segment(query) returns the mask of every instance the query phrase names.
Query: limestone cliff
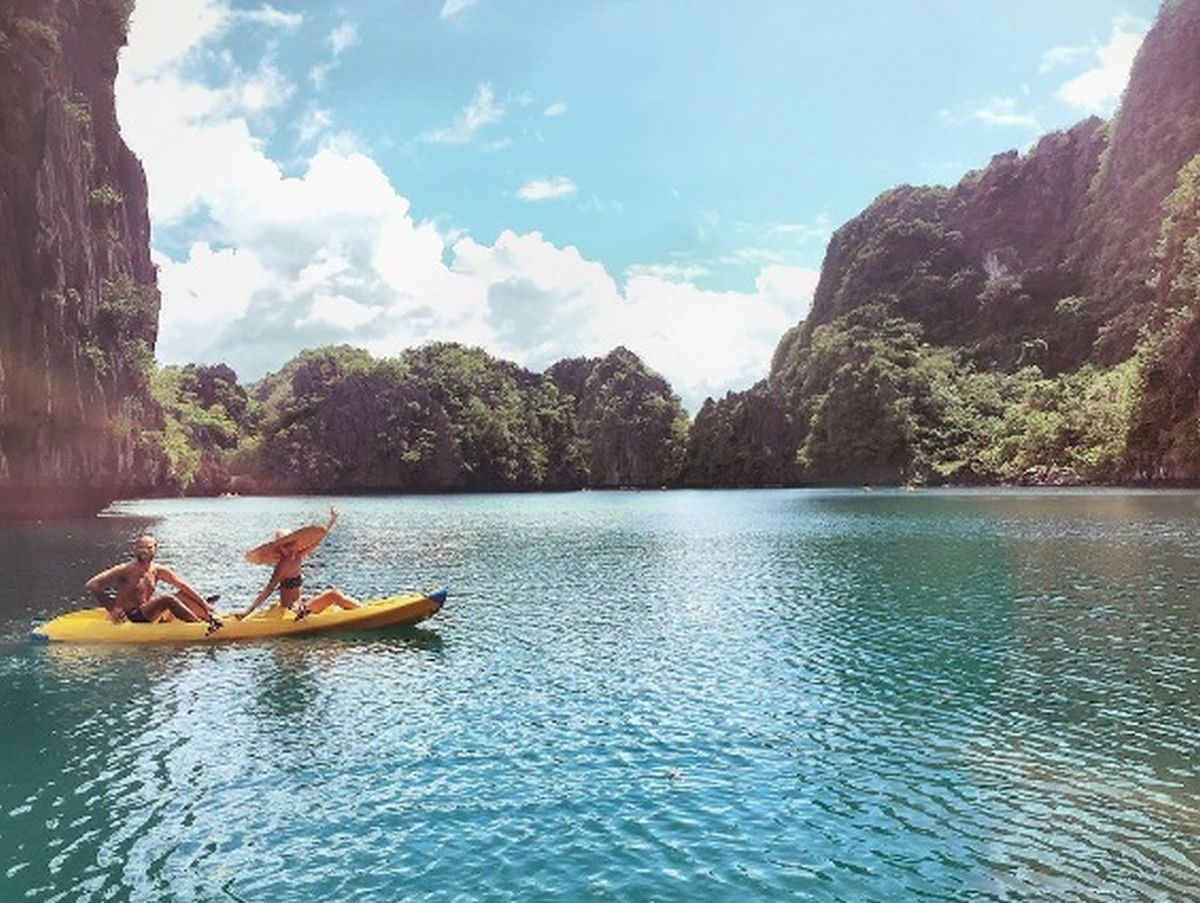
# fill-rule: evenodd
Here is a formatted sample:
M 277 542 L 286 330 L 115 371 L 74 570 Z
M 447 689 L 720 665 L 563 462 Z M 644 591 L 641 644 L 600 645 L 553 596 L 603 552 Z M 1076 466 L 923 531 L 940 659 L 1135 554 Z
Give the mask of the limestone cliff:
M 902 186 L 888 191 L 832 235 L 810 316 L 781 338 L 767 382 L 704 406 L 694 428 L 685 481 L 726 483 L 899 481 L 1036 482 L 1048 471 L 1087 481 L 1200 481 L 1200 0 L 1165 0 L 1135 62 L 1121 105 L 1112 123 L 1092 118 L 1041 139 L 1028 153 L 1004 152 L 951 188 Z
M 1033 363 L 1052 373 L 1073 369 L 1088 359 L 1107 366 L 1128 357 L 1155 309 L 1152 281 L 1165 204 L 1185 164 L 1200 150 L 1200 1 L 1167 0 L 1138 54 L 1120 109 L 1110 124 L 1093 118 L 1043 138 L 1025 157 L 1013 151 L 997 155 L 983 171 L 969 174 L 953 189 L 905 186 L 884 193 L 869 208 L 838 230 L 830 242 L 805 334 L 859 306 L 886 301 L 897 314 L 921 324 L 930 341 L 967 347 L 983 365 L 1005 367 Z
M 1071 259 L 1074 234 L 1080 223 L 1088 188 L 1098 168 L 1105 141 L 1103 123 L 1092 117 L 1063 132 L 1048 134 L 1024 157 L 1012 151 L 996 155 L 985 169 L 967 174 L 953 189 L 903 186 L 884 193 L 864 212 L 837 230 L 831 239 L 805 333 L 862 305 L 885 301 L 899 314 L 922 325 L 930 341 L 971 346 L 987 364 L 1037 363 L 1054 372 L 1078 365 L 1090 352 L 1099 322 L 1077 323 L 1053 336 L 1058 302 L 1080 292 L 1079 266 Z M 1030 340 L 1048 341 L 1034 360 Z
M 1153 294 L 1149 281 L 1164 212 L 1163 203 L 1175 187 L 1181 169 L 1200 149 L 1200 4 L 1194 0 L 1166 0 L 1138 53 L 1122 103 L 1110 127 L 1111 141 L 1090 188 L 1077 248 L 1083 279 L 1083 290 L 1112 318 L 1101 351 L 1108 359 L 1118 359 L 1130 352 L 1142 326 L 1152 314 Z
M 621 345 L 602 358 L 576 358 L 559 361 L 546 372 L 562 396 L 569 400 L 580 434 L 587 467 L 586 485 L 597 487 L 654 487 L 673 484 L 678 480 L 687 444 L 687 417 L 667 381 L 650 369 L 628 349 Z
M 0 516 L 32 516 L 91 511 L 118 495 L 156 482 L 154 457 L 140 449 L 139 432 L 156 418 L 147 390 L 160 303 L 150 258 L 146 184 L 141 165 L 120 138 L 114 107 L 113 85 L 130 3 L 126 0 L 0 0 Z

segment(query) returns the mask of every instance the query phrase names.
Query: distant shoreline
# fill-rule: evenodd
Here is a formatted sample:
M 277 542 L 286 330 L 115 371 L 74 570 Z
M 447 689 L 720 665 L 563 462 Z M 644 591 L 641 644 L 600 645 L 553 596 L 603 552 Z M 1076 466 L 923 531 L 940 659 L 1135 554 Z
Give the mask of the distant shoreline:
M 92 493 L 83 504 L 66 504 L 64 500 L 38 511 L 27 505 L 19 507 L 0 506 L 0 525 L 95 518 L 115 505 L 163 500 L 238 500 L 292 498 L 371 498 L 491 496 L 514 495 L 571 495 L 579 493 L 653 493 L 665 492 L 785 491 L 839 492 L 850 494 L 866 494 L 877 492 L 885 494 L 932 493 L 940 494 L 1005 492 L 1020 493 L 1062 493 L 1098 491 L 1143 493 L 1200 491 L 1200 483 L 1181 481 L 1143 481 L 1122 483 L 1079 482 L 1068 484 L 993 482 L 918 484 L 847 483 L 807 484 L 678 485 L 653 487 L 621 486 L 558 488 L 515 488 L 434 490 L 430 489 L 332 489 L 326 490 L 198 494 L 153 494 L 112 497 Z

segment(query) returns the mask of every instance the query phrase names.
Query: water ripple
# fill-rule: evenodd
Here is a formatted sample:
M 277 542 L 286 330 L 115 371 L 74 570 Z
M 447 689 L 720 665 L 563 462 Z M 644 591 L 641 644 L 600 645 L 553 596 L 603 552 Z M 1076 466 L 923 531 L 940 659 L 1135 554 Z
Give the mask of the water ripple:
M 452 586 L 451 604 L 424 628 L 353 637 L 214 648 L 86 649 L 32 647 L 22 637 L 34 623 L 74 603 L 83 580 L 146 528 L 157 533 L 165 558 L 233 606 L 249 598 L 266 576 L 238 556 L 275 528 L 320 517 L 325 499 L 175 500 L 124 505 L 99 521 L 2 529 L 0 554 L 17 565 L 0 576 L 0 718 L 9 768 L 0 774 L 0 867 L 6 899 L 662 899 L 1191 899 L 1200 885 L 1200 560 L 1191 546 L 1199 497 L 1190 493 L 586 493 L 573 495 L 341 500 L 342 521 L 314 559 L 310 583 L 334 583 L 362 596 L 442 582 Z

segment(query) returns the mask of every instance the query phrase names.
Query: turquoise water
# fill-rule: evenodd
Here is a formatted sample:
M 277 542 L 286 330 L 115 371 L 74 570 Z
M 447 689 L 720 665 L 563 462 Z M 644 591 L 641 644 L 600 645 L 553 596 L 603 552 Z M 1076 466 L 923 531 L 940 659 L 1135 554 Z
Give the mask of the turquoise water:
M 446 609 L 421 627 L 352 637 L 204 648 L 62 648 L 28 642 L 31 626 L 81 602 L 84 579 L 124 555 L 127 540 L 146 529 L 159 537 L 161 557 L 204 591 L 243 605 L 267 576 L 239 558 L 276 528 L 322 519 L 328 499 L 157 500 L 119 505 L 95 520 L 0 528 L 0 750 L 0 899 L 525 899 L 1197 899 L 1200 883 L 1200 495 L 1183 493 L 932 493 L 764 491 L 611 493 L 339 499 L 343 518 L 306 573 L 308 587 L 334 583 L 361 597 L 444 582 L 452 592 Z

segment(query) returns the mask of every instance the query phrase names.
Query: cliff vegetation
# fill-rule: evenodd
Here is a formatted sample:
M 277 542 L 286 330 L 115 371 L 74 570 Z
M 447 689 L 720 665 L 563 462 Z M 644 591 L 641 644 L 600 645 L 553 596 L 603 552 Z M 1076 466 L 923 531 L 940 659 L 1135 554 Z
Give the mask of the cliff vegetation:
M 446 342 L 412 348 L 394 358 L 376 359 L 361 349 L 341 345 L 305 351 L 246 391 L 226 366 L 165 368 L 155 377 L 155 391 L 166 413 L 165 429 L 153 436 L 171 462 L 171 490 L 207 494 L 223 491 L 314 492 L 512 490 L 660 486 L 677 482 L 686 449 L 687 417 L 667 384 L 624 347 L 602 358 L 564 360 L 540 375 L 480 350 Z

